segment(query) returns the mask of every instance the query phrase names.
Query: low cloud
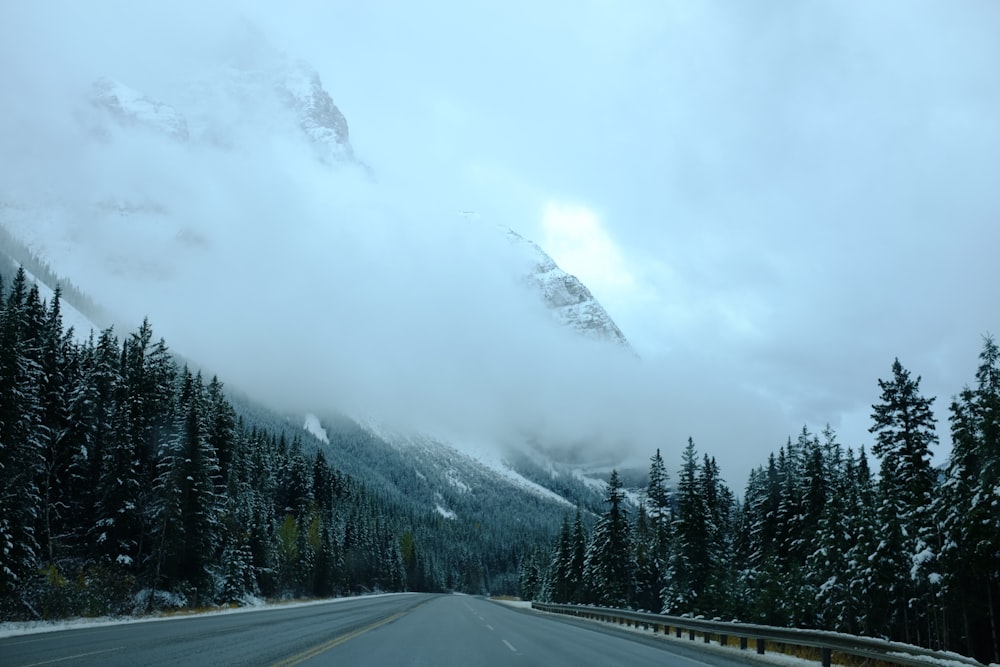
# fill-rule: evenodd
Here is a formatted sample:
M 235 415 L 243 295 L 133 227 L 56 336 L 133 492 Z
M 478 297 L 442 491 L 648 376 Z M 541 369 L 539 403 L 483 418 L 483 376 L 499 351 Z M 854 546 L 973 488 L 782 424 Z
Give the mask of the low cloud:
M 817 431 L 829 420 L 853 447 L 866 441 L 867 412 L 896 355 L 943 404 L 971 378 L 982 332 L 997 329 L 999 266 L 992 258 L 1000 206 L 995 187 L 1000 141 L 995 3 L 972 3 L 944 10 L 932 3 L 823 2 L 780 10 L 726 3 L 639 2 L 609 13 L 602 3 L 504 4 L 505 8 L 292 4 L 277 12 L 267 3 L 179 3 L 157 8 L 120 1 L 90 5 L 32 3 L 5 9 L 0 28 L 0 99 L 0 196 L 4 215 L 69 277 L 135 324 L 146 314 L 174 348 L 274 404 L 316 411 L 337 407 L 472 440 L 517 439 L 530 430 L 558 443 L 644 460 L 656 446 L 678 453 L 688 435 L 718 459 L 733 486 L 805 422 Z M 507 226 L 547 248 L 590 286 L 640 353 L 642 362 L 560 331 L 517 278 L 521 269 L 493 225 Z M 373 170 L 323 167 L 281 106 L 239 76 L 300 57 L 313 64 L 350 124 L 355 153 Z M 87 90 L 100 76 L 117 79 L 185 114 L 192 140 L 179 143 L 139 127 L 97 133 Z M 45 212 L 29 221 L 22 204 Z

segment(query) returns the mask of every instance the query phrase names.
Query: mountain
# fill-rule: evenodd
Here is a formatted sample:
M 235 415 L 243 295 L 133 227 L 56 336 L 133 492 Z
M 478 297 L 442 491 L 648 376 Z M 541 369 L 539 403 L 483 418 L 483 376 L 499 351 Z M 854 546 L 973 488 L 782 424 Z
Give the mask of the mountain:
M 121 83 L 106 77 L 94 82 L 89 100 L 93 108 L 99 112 L 98 119 L 111 121 L 120 126 L 137 126 L 163 134 L 177 141 L 187 141 L 190 137 L 186 119 L 172 107 L 145 96 Z M 106 134 L 108 129 L 99 124 L 94 127 L 95 132 Z
M 93 192 L 22 193 L 0 186 L 0 227 L 8 241 L 1 249 L 12 262 L 0 262 L 2 274 L 16 263 L 31 269 L 32 277 L 51 289 L 60 282 L 71 313 L 83 313 L 74 323 L 82 336 L 89 324 L 98 329 L 117 322 L 119 331 L 129 331 L 138 323 L 107 314 L 57 273 L 93 292 L 96 301 L 115 311 L 115 292 L 122 284 L 161 284 L 175 279 L 189 267 L 238 250 L 241 238 L 271 231 L 228 219 L 229 210 L 201 203 L 216 194 L 200 179 L 243 166 L 253 177 L 253 160 L 284 159 L 289 152 L 303 151 L 321 170 L 304 172 L 332 186 L 359 175 L 367 183 L 374 172 L 355 156 L 347 121 L 316 72 L 305 63 L 282 61 L 262 67 L 222 67 L 183 86 L 165 87 L 156 96 L 113 78 L 97 78 L 74 113 L 87 155 L 114 165 L 114 178 L 101 181 Z M 581 462 L 553 456 L 547 444 L 528 433 L 522 439 L 477 447 L 428 432 L 407 432 L 385 426 L 377 419 L 341 413 L 341 406 L 331 404 L 317 416 L 302 409 L 267 408 L 256 398 L 230 394 L 245 420 L 297 433 L 308 446 L 325 450 L 331 464 L 417 512 L 434 512 L 455 531 L 486 523 L 499 536 L 527 523 L 535 533 L 554 529 L 560 518 L 578 505 L 593 511 L 601 507 L 602 478 L 610 466 L 584 467 Z M 515 260 L 499 267 L 483 264 L 483 275 L 512 271 L 525 304 L 541 305 L 560 327 L 607 347 L 631 351 L 627 338 L 584 284 L 560 268 L 538 245 L 503 227 L 484 243 L 490 252 L 505 258 L 511 249 Z M 283 218 L 306 203 L 293 202 L 275 207 L 270 223 L 279 231 L 285 224 L 293 237 L 300 231 Z M 133 147 L 149 160 L 149 164 L 131 163 Z M 480 276 L 463 274 L 455 279 L 475 284 Z M 213 358 L 193 360 L 211 372 Z M 145 180 L 132 183 L 133 164 Z M 275 187 L 252 179 L 246 181 L 257 188 Z M 185 181 L 185 169 L 199 174 Z M 147 312 L 155 325 L 157 311 Z
M 526 282 L 534 287 L 541 295 L 545 303 L 559 322 L 586 337 L 611 342 L 631 350 L 629 342 L 604 308 L 593 296 L 589 289 L 576 277 L 565 272 L 537 245 L 511 230 L 506 231 L 511 242 L 523 252 L 530 266 L 529 272 L 525 275 Z
M 121 128 L 138 128 L 165 136 L 177 142 L 229 144 L 229 140 L 222 140 L 225 125 L 232 123 L 234 109 L 237 125 L 256 113 L 253 109 L 266 108 L 270 114 L 270 122 L 286 126 L 294 124 L 316 152 L 317 158 L 327 163 L 354 161 L 347 121 L 324 87 L 317 72 L 302 62 L 281 62 L 280 65 L 261 69 L 222 68 L 210 79 L 196 81 L 177 96 L 183 101 L 192 99 L 225 100 L 225 114 L 218 114 L 219 108 L 196 103 L 190 119 L 175 106 L 138 91 L 125 83 L 106 77 L 99 78 L 91 88 L 88 101 L 92 113 L 84 115 L 84 120 L 96 135 L 109 138 L 113 131 L 110 126 Z

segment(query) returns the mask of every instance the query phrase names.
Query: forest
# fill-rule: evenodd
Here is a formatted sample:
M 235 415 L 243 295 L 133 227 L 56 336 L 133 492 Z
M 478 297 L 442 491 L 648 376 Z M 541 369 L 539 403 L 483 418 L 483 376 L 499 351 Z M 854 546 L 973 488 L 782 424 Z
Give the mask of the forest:
M 578 603 L 791 627 L 821 629 L 884 638 L 970 655 L 986 662 L 999 662 L 1000 602 L 1000 352 L 992 337 L 986 336 L 973 384 L 962 389 L 949 405 L 952 451 L 944 469 L 932 468 L 930 448 L 938 441 L 932 398 L 921 395 L 919 383 L 896 359 L 890 379 L 877 381 L 881 393 L 871 415 L 872 453 L 880 462 L 877 474 L 872 471 L 867 451 L 842 447 L 829 426 L 818 436 L 805 428 L 750 474 L 741 502 L 721 480 L 715 458 L 698 454 L 691 439 L 683 451 L 675 485 L 671 483 L 659 449 L 651 459 L 647 487 L 637 508 L 628 502 L 617 473 L 612 473 L 605 495 L 606 508 L 589 534 L 580 514 L 565 518 L 554 544 L 536 550 L 522 561 L 519 584 L 522 597 L 560 603 Z
M 45 619 L 80 615 L 135 614 L 176 606 L 198 607 L 251 602 L 255 599 L 341 595 L 377 590 L 452 590 L 514 592 L 518 553 L 552 528 L 498 537 L 417 507 L 333 468 L 321 448 L 303 446 L 299 430 L 272 418 L 270 428 L 247 423 L 225 396 L 222 382 L 179 365 L 163 339 L 155 340 L 149 321 L 120 341 L 110 328 L 81 342 L 63 326 L 59 290 L 48 304 L 21 269 L 6 290 L 0 277 L 0 620 Z
M 867 451 L 843 446 L 829 426 L 817 435 L 804 428 L 751 474 L 740 499 L 720 479 L 718 464 L 688 440 L 674 481 L 659 450 L 652 456 L 645 490 L 633 504 L 616 471 L 611 473 L 601 509 L 584 504 L 558 526 L 547 518 L 552 509 L 503 501 L 501 488 L 468 491 L 468 517 L 454 521 L 404 498 L 408 490 L 346 474 L 332 466 L 322 448 L 302 444 L 302 430 L 276 420 L 247 420 L 226 396 L 222 382 L 182 365 L 147 323 L 120 340 L 110 328 L 82 340 L 63 326 L 58 290 L 48 303 L 20 269 L 6 287 L 0 278 L 0 620 L 41 619 L 80 615 L 137 614 L 168 607 L 246 604 L 257 598 L 308 597 L 405 590 L 519 593 L 523 598 L 628 608 L 885 637 L 1000 662 L 1000 351 L 992 337 L 985 337 L 975 377 L 948 406 L 952 449 L 945 467 L 931 466 L 931 449 L 938 441 L 932 398 L 921 395 L 919 382 L 896 360 L 871 410 L 874 471 Z M 349 430 L 334 435 L 336 451 L 385 445 Z M 505 525 L 489 517 L 506 507 L 516 515 Z M 403 468 L 388 471 L 400 482 Z

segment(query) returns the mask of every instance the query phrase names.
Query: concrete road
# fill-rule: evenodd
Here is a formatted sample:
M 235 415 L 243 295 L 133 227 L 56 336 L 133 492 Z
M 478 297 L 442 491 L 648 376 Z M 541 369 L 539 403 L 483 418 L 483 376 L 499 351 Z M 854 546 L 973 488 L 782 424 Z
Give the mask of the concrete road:
M 470 596 L 401 595 L 343 600 L 327 604 L 226 615 L 213 615 L 176 620 L 54 632 L 0 639 L 0 665 L 7 667 L 90 665 L 108 666 L 173 665 L 257 665 L 275 667 L 337 665 L 416 666 L 483 666 L 522 665 L 559 666 L 606 665 L 700 667 L 731 667 L 747 664 L 690 646 L 630 632 L 611 626 L 561 616 L 541 614 Z

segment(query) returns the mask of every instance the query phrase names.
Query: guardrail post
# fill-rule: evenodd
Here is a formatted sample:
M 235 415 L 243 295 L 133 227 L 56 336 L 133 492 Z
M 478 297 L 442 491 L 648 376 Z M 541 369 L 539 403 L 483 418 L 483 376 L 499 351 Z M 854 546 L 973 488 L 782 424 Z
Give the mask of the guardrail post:
M 832 667 L 832 652 L 837 651 L 839 655 L 881 659 L 900 665 L 940 665 L 941 654 L 931 649 L 842 634 L 742 624 L 735 622 L 720 622 L 691 619 L 691 625 L 682 625 L 687 619 L 662 614 L 634 613 L 627 610 L 602 609 L 597 610 L 574 606 L 532 603 L 532 608 L 553 613 L 561 613 L 639 628 L 641 624 L 647 631 L 651 625 L 655 635 L 661 631 L 667 636 L 673 631 L 679 640 L 686 629 L 690 640 L 694 641 L 697 633 L 702 632 L 704 643 L 710 644 L 714 635 L 722 646 L 729 646 L 729 632 L 735 632 L 741 651 L 749 649 L 749 640 L 754 639 L 756 651 L 760 656 L 765 654 L 767 641 L 772 641 L 772 652 L 782 650 L 782 645 L 795 646 L 810 646 L 820 650 L 822 667 Z M 960 667 L 985 667 L 981 662 L 955 654 L 948 654 L 944 659 Z

